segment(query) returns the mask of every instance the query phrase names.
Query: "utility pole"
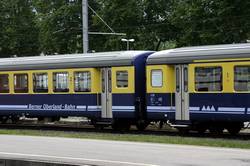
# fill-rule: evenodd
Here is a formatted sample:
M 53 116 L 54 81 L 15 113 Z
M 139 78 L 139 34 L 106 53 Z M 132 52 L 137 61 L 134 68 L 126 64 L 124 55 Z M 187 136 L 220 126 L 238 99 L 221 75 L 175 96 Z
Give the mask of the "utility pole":
M 82 36 L 83 42 L 83 53 L 87 53 L 89 49 L 89 45 L 88 32 L 88 0 L 82 0 L 82 32 L 83 38 Z

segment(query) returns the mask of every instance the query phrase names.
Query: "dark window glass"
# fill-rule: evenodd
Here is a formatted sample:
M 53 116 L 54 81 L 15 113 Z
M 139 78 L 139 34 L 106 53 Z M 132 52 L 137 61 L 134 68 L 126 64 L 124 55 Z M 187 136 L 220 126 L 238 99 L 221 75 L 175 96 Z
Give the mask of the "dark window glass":
M 179 68 L 176 68 L 176 92 L 179 93 L 180 91 L 180 72 Z
M 108 90 L 110 94 L 112 91 L 112 79 L 111 81 L 112 75 L 110 68 L 108 71 Z
M 103 68 L 102 73 L 102 92 L 105 93 L 105 89 L 106 85 L 105 78 L 106 74 L 105 76 L 105 70 Z
M 14 74 L 14 92 L 17 93 L 28 93 L 28 74 Z
M 46 73 L 34 73 L 33 76 L 33 91 L 36 92 L 40 93 L 44 92 L 44 93 L 48 92 L 48 74 Z
M 237 91 L 250 91 L 250 66 L 238 66 L 234 68 L 234 89 Z
M 118 88 L 123 88 L 128 87 L 128 72 L 126 71 L 117 71 L 116 74 L 116 84 Z
M 68 72 L 55 72 L 57 73 L 53 73 L 53 88 L 54 92 L 69 92 L 69 83 Z
M 188 69 L 186 66 L 184 69 L 184 92 L 188 92 Z
M 195 70 L 195 90 L 198 91 L 222 91 L 223 86 L 222 81 L 222 68 L 220 67 L 196 67 Z
M 90 92 L 91 90 L 91 73 L 88 71 L 84 72 L 75 72 L 74 75 L 75 88 L 75 92 Z
M 0 77 L 0 93 L 9 93 L 9 75 L 7 74 L 1 74 Z

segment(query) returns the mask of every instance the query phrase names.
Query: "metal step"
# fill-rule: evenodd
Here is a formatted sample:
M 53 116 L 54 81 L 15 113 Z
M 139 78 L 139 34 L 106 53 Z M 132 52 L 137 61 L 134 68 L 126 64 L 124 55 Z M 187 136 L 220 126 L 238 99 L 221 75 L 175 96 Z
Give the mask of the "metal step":
M 186 128 L 190 127 L 191 123 L 190 121 L 184 120 L 177 120 L 169 125 L 172 127 L 179 128 Z
M 112 123 L 113 122 L 109 122 L 99 121 L 95 123 L 98 125 L 111 125 Z
M 191 125 L 179 124 L 172 124 L 169 126 L 176 128 L 187 128 Z
M 111 125 L 113 121 L 113 119 L 101 119 L 95 122 L 97 123 L 95 124 L 100 125 Z

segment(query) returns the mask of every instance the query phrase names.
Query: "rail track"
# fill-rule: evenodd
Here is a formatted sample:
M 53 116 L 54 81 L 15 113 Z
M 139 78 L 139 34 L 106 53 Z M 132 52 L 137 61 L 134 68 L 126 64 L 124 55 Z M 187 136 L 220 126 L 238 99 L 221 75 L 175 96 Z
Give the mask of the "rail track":
M 177 130 L 164 125 L 160 130 L 159 125 L 160 124 L 151 124 L 143 131 L 138 131 L 133 125 L 130 130 L 126 131 L 115 131 L 110 127 L 106 127 L 100 130 L 95 128 L 86 121 L 65 122 L 47 123 L 38 123 L 35 121 L 29 121 L 25 120 L 15 124 L 0 124 L 0 129 L 17 130 L 15 129 L 22 130 L 32 130 L 51 131 L 55 131 L 76 132 L 100 133 L 121 134 L 128 134 L 135 135 L 133 134 L 142 135 L 152 135 L 165 136 L 163 135 L 170 136 L 195 137 L 204 138 L 220 138 L 227 139 L 246 140 L 250 140 L 250 129 L 245 129 L 241 131 L 238 135 L 234 136 L 233 136 L 226 132 L 223 132 L 223 134 L 217 135 L 206 132 L 204 134 L 200 134 L 196 132 L 191 132 L 183 134 L 184 133 L 179 133 Z

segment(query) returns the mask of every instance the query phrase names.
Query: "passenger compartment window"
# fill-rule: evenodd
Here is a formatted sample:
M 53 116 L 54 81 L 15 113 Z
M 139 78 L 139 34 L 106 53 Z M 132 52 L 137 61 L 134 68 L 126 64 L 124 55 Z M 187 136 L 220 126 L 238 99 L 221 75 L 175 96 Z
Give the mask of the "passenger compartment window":
M 69 92 L 69 76 L 68 72 L 55 72 L 57 73 L 53 73 L 53 91 L 56 92 Z
M 163 86 L 163 74 L 162 70 L 158 69 L 154 69 L 156 70 L 151 70 L 151 86 L 154 87 L 158 87 L 158 88 Z
M 46 73 L 34 73 L 33 76 L 33 91 L 37 93 L 47 93 L 48 91 L 48 74 Z
M 128 71 L 117 71 L 116 74 L 116 84 L 118 88 L 124 88 L 128 87 Z M 111 74 L 110 75 L 111 77 Z M 111 81 L 111 78 L 110 79 Z
M 86 71 L 82 72 L 75 72 L 74 75 L 75 92 L 90 92 L 91 90 L 91 73 L 89 71 Z
M 14 92 L 17 93 L 28 93 L 28 74 L 14 74 Z
M 204 92 L 209 91 L 222 91 L 223 86 L 222 79 L 222 67 L 196 67 L 195 70 L 195 90 L 198 91 Z
M 7 74 L 1 74 L 0 77 L 0 93 L 9 93 L 9 75 Z
M 234 89 L 237 91 L 250 91 L 250 66 L 236 66 L 234 69 Z

